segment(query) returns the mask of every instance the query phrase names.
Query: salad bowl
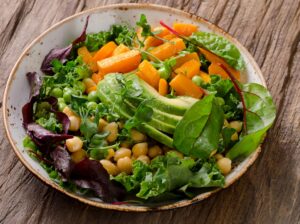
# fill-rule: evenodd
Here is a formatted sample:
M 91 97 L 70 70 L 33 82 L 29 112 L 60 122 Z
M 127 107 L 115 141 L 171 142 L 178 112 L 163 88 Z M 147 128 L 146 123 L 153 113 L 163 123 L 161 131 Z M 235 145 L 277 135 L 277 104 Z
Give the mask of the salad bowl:
M 101 208 L 123 211 L 130 211 L 139 212 L 165 210 L 183 207 L 203 200 L 222 189 L 220 188 L 214 189 L 205 193 L 201 193 L 191 199 L 185 199 L 174 202 L 158 203 L 153 205 L 143 204 L 136 205 L 123 203 L 105 203 L 98 198 L 82 196 L 67 190 L 51 180 L 47 172 L 41 167 L 39 163 L 30 157 L 22 145 L 22 140 L 25 135 L 25 131 L 22 125 L 22 107 L 28 100 L 30 93 L 30 87 L 27 82 L 25 74 L 32 71 L 39 71 L 43 59 L 48 52 L 54 48 L 66 46 L 69 41 L 79 36 L 87 16 L 89 16 L 89 25 L 87 29 L 87 33 L 94 32 L 101 30 L 108 30 L 110 26 L 116 23 L 125 23 L 131 25 L 135 24 L 140 14 L 145 14 L 150 24 L 159 24 L 160 19 L 169 24 L 175 22 L 191 23 L 197 25 L 201 31 L 211 32 L 224 37 L 237 47 L 245 61 L 245 68 L 241 76 L 241 80 L 245 82 L 252 82 L 267 86 L 261 72 L 255 61 L 247 50 L 234 38 L 220 28 L 204 19 L 176 9 L 162 6 L 147 4 L 119 4 L 95 8 L 79 13 L 67 18 L 51 27 L 34 40 L 26 49 L 17 61 L 10 74 L 7 83 L 3 100 L 4 104 L 3 108 L 5 129 L 8 138 L 16 155 L 28 170 L 47 185 L 77 200 L 90 205 Z M 225 188 L 231 185 L 244 174 L 257 158 L 260 152 L 260 147 L 259 147 L 246 158 L 237 164 L 232 171 L 225 179 Z

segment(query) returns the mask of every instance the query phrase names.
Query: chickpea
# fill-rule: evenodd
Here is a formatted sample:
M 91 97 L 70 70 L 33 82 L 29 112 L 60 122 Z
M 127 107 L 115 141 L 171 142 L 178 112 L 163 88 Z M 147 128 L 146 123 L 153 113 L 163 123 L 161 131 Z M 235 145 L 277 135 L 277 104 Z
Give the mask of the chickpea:
M 233 135 L 232 133 L 231 140 L 232 141 L 237 141 L 239 138 L 238 134 L 236 131 Z
M 220 160 L 220 159 L 224 158 L 223 155 L 218 153 L 219 154 L 215 154 L 214 156 L 216 160 Z
M 108 148 L 108 153 L 106 157 L 107 161 L 108 160 L 114 157 L 115 153 L 114 149 L 110 148 L 109 150 Z
M 128 148 L 130 148 L 131 144 L 129 143 L 131 142 L 125 141 L 121 143 L 121 147 Z
M 87 155 L 85 150 L 81 149 L 71 154 L 71 158 L 73 162 L 78 163 L 83 160 L 86 156 Z
M 227 120 L 225 119 L 224 118 L 224 122 L 223 126 L 225 127 L 229 127 L 229 124 Z
M 171 150 L 168 152 L 173 152 L 174 153 L 181 159 L 185 158 L 184 157 L 184 155 L 180 152 L 176 150 Z
M 242 122 L 240 121 L 231 121 L 229 124 L 230 127 L 234 129 L 238 132 L 240 132 L 242 129 Z
M 116 151 L 114 156 L 114 160 L 117 161 L 122 158 L 126 157 L 130 157 L 131 155 L 131 150 L 127 148 L 120 148 L 120 149 Z
M 217 161 L 217 165 L 219 168 L 222 174 L 226 175 L 226 174 L 230 173 L 231 169 L 231 160 L 229 158 L 223 157 L 225 158 L 222 158 Z
M 128 157 L 123 157 L 125 158 L 120 158 L 117 162 L 117 166 L 121 172 L 126 172 L 124 173 L 130 174 L 132 171 L 132 160 Z
M 131 137 L 134 142 L 141 142 L 145 141 L 147 137 L 142 133 L 141 133 L 134 129 L 132 129 L 131 132 Z
M 117 175 L 120 171 L 116 165 L 109 160 L 104 159 L 100 161 L 100 162 L 104 168 L 109 174 L 113 176 Z
M 63 111 L 62 112 L 66 114 L 68 117 L 73 116 L 75 116 L 74 112 L 67 106 L 63 109 Z
M 75 152 L 80 150 L 81 148 L 82 150 L 83 142 L 79 137 L 75 136 L 74 137 L 66 140 L 66 145 L 67 149 L 71 152 Z
M 116 123 L 118 123 L 118 126 L 120 129 L 124 128 L 124 123 L 120 121 Z
M 118 135 L 118 126 L 116 122 L 110 122 L 112 123 L 108 123 L 103 129 L 105 131 L 109 131 L 110 133 L 107 138 L 108 143 L 109 142 L 113 142 L 117 139 Z
M 150 160 L 148 156 L 145 155 L 141 155 L 136 159 L 142 161 L 143 163 L 148 164 L 150 163 Z
M 148 154 L 150 158 L 153 158 L 159 155 L 162 155 L 162 151 L 160 147 L 157 145 L 150 147 L 148 151 Z
M 99 119 L 98 127 L 98 131 L 101 132 L 102 132 L 105 126 L 107 126 L 108 122 L 105 120 L 101 118 L 102 119 Z
M 75 116 L 71 116 L 69 117 L 70 123 L 69 130 L 71 131 L 75 131 L 79 130 L 80 126 L 81 120 L 79 117 Z
M 133 154 L 136 158 L 142 155 L 147 155 L 148 151 L 148 143 L 144 142 L 145 143 L 138 143 L 133 146 L 132 151 Z

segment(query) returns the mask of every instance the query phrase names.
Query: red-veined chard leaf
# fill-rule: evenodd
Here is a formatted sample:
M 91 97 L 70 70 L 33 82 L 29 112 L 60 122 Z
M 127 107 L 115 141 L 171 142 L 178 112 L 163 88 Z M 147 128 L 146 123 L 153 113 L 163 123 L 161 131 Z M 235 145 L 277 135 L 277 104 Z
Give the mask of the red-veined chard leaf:
M 243 134 L 240 138 L 239 142 L 237 143 L 227 152 L 226 156 L 232 159 L 240 157 L 245 157 L 249 155 L 258 147 L 267 131 L 272 125 L 275 119 L 276 115 L 276 108 L 274 104 L 273 100 L 270 94 L 267 89 L 263 86 L 256 83 L 252 83 L 240 84 L 231 73 L 224 65 L 220 64 L 220 65 L 228 74 L 233 83 L 235 88 L 237 92 L 240 96 L 243 108 L 244 113 L 243 120 L 244 125 L 243 130 Z

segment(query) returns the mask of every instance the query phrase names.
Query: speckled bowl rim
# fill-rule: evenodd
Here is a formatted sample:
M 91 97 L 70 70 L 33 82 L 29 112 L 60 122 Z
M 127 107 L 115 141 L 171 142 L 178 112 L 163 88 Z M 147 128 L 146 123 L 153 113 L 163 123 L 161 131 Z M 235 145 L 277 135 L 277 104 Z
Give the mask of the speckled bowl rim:
M 23 52 L 12 69 L 7 82 L 3 98 L 3 116 L 6 133 L 10 143 L 13 148 L 16 155 L 26 168 L 38 178 L 47 185 L 77 200 L 86 204 L 100 208 L 120 211 L 133 212 L 139 212 L 158 211 L 174 209 L 190 205 L 205 199 L 224 188 L 219 188 L 199 195 L 191 199 L 187 199 L 165 205 L 155 207 L 128 205 L 123 205 L 109 204 L 88 199 L 66 190 L 56 184 L 50 179 L 45 178 L 31 166 L 23 157 L 19 150 L 14 143 L 8 127 L 7 96 L 20 62 L 23 60 L 30 48 L 40 41 L 44 36 L 54 29 L 73 19 L 82 15 L 109 9 L 132 9 L 145 8 L 159 11 L 172 12 L 176 15 L 180 15 L 189 19 L 199 22 L 206 23 L 210 29 L 221 33 L 241 49 L 247 56 L 251 65 L 261 80 L 263 85 L 266 86 L 266 84 L 260 69 L 251 55 L 237 40 L 217 26 L 202 18 L 183 11 L 165 6 L 152 4 L 142 4 L 138 3 L 134 4 L 125 3 L 123 4 L 116 4 L 97 7 L 77 13 L 57 23 L 45 31 L 30 43 L 30 44 Z M 248 157 L 248 161 L 230 181 L 226 182 L 225 189 L 241 177 L 254 162 L 257 158 L 262 148 L 258 147 L 259 148 Z

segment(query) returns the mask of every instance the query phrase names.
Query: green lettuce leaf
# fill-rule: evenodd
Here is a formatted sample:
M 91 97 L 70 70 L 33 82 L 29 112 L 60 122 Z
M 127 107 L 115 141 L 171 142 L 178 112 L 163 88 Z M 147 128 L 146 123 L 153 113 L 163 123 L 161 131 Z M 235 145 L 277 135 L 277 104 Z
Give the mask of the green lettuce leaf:
M 232 160 L 239 157 L 245 157 L 251 154 L 259 145 L 262 141 L 267 131 L 272 125 L 275 119 L 276 115 L 276 109 L 271 96 L 267 89 L 261 85 L 254 83 L 250 83 L 242 85 L 243 94 L 245 102 L 246 108 L 247 135 L 242 136 L 239 142 L 232 147 L 228 152 L 226 156 Z
M 223 187 L 225 183 L 225 179 L 223 175 L 220 172 L 220 171 L 214 162 L 210 161 L 212 162 L 205 162 L 202 166 L 200 170 L 196 172 L 187 184 L 179 189 L 185 192 L 186 192 L 189 187 L 197 188 L 210 187 Z
M 133 191 L 138 192 L 136 196 L 143 199 L 158 198 L 163 195 L 171 193 L 175 190 L 181 190 L 185 193 L 187 188 L 194 187 L 192 188 L 211 187 L 220 187 L 224 186 L 224 177 L 220 172 L 216 165 L 214 160 L 211 160 L 203 164 L 199 162 L 195 162 L 194 160 L 188 157 L 181 159 L 174 153 L 169 153 L 166 155 L 157 157 L 151 161 L 151 165 L 147 165 L 139 161 L 135 161 L 133 165 L 133 174 L 129 175 L 122 173 L 115 177 L 113 179 L 121 183 L 127 191 Z
M 223 37 L 220 36 L 212 33 L 202 32 L 195 32 L 190 38 L 191 40 L 195 42 L 202 47 L 212 52 L 222 58 L 231 66 L 237 70 L 243 70 L 245 66 L 245 63 L 239 51 L 236 46 Z
M 128 192 L 138 189 L 140 185 L 140 183 L 144 178 L 149 170 L 149 166 L 144 163 L 138 160 L 135 160 L 133 164 L 133 174 L 131 175 L 127 175 L 125 172 L 121 173 L 115 177 L 113 177 L 114 180 L 122 184 Z

